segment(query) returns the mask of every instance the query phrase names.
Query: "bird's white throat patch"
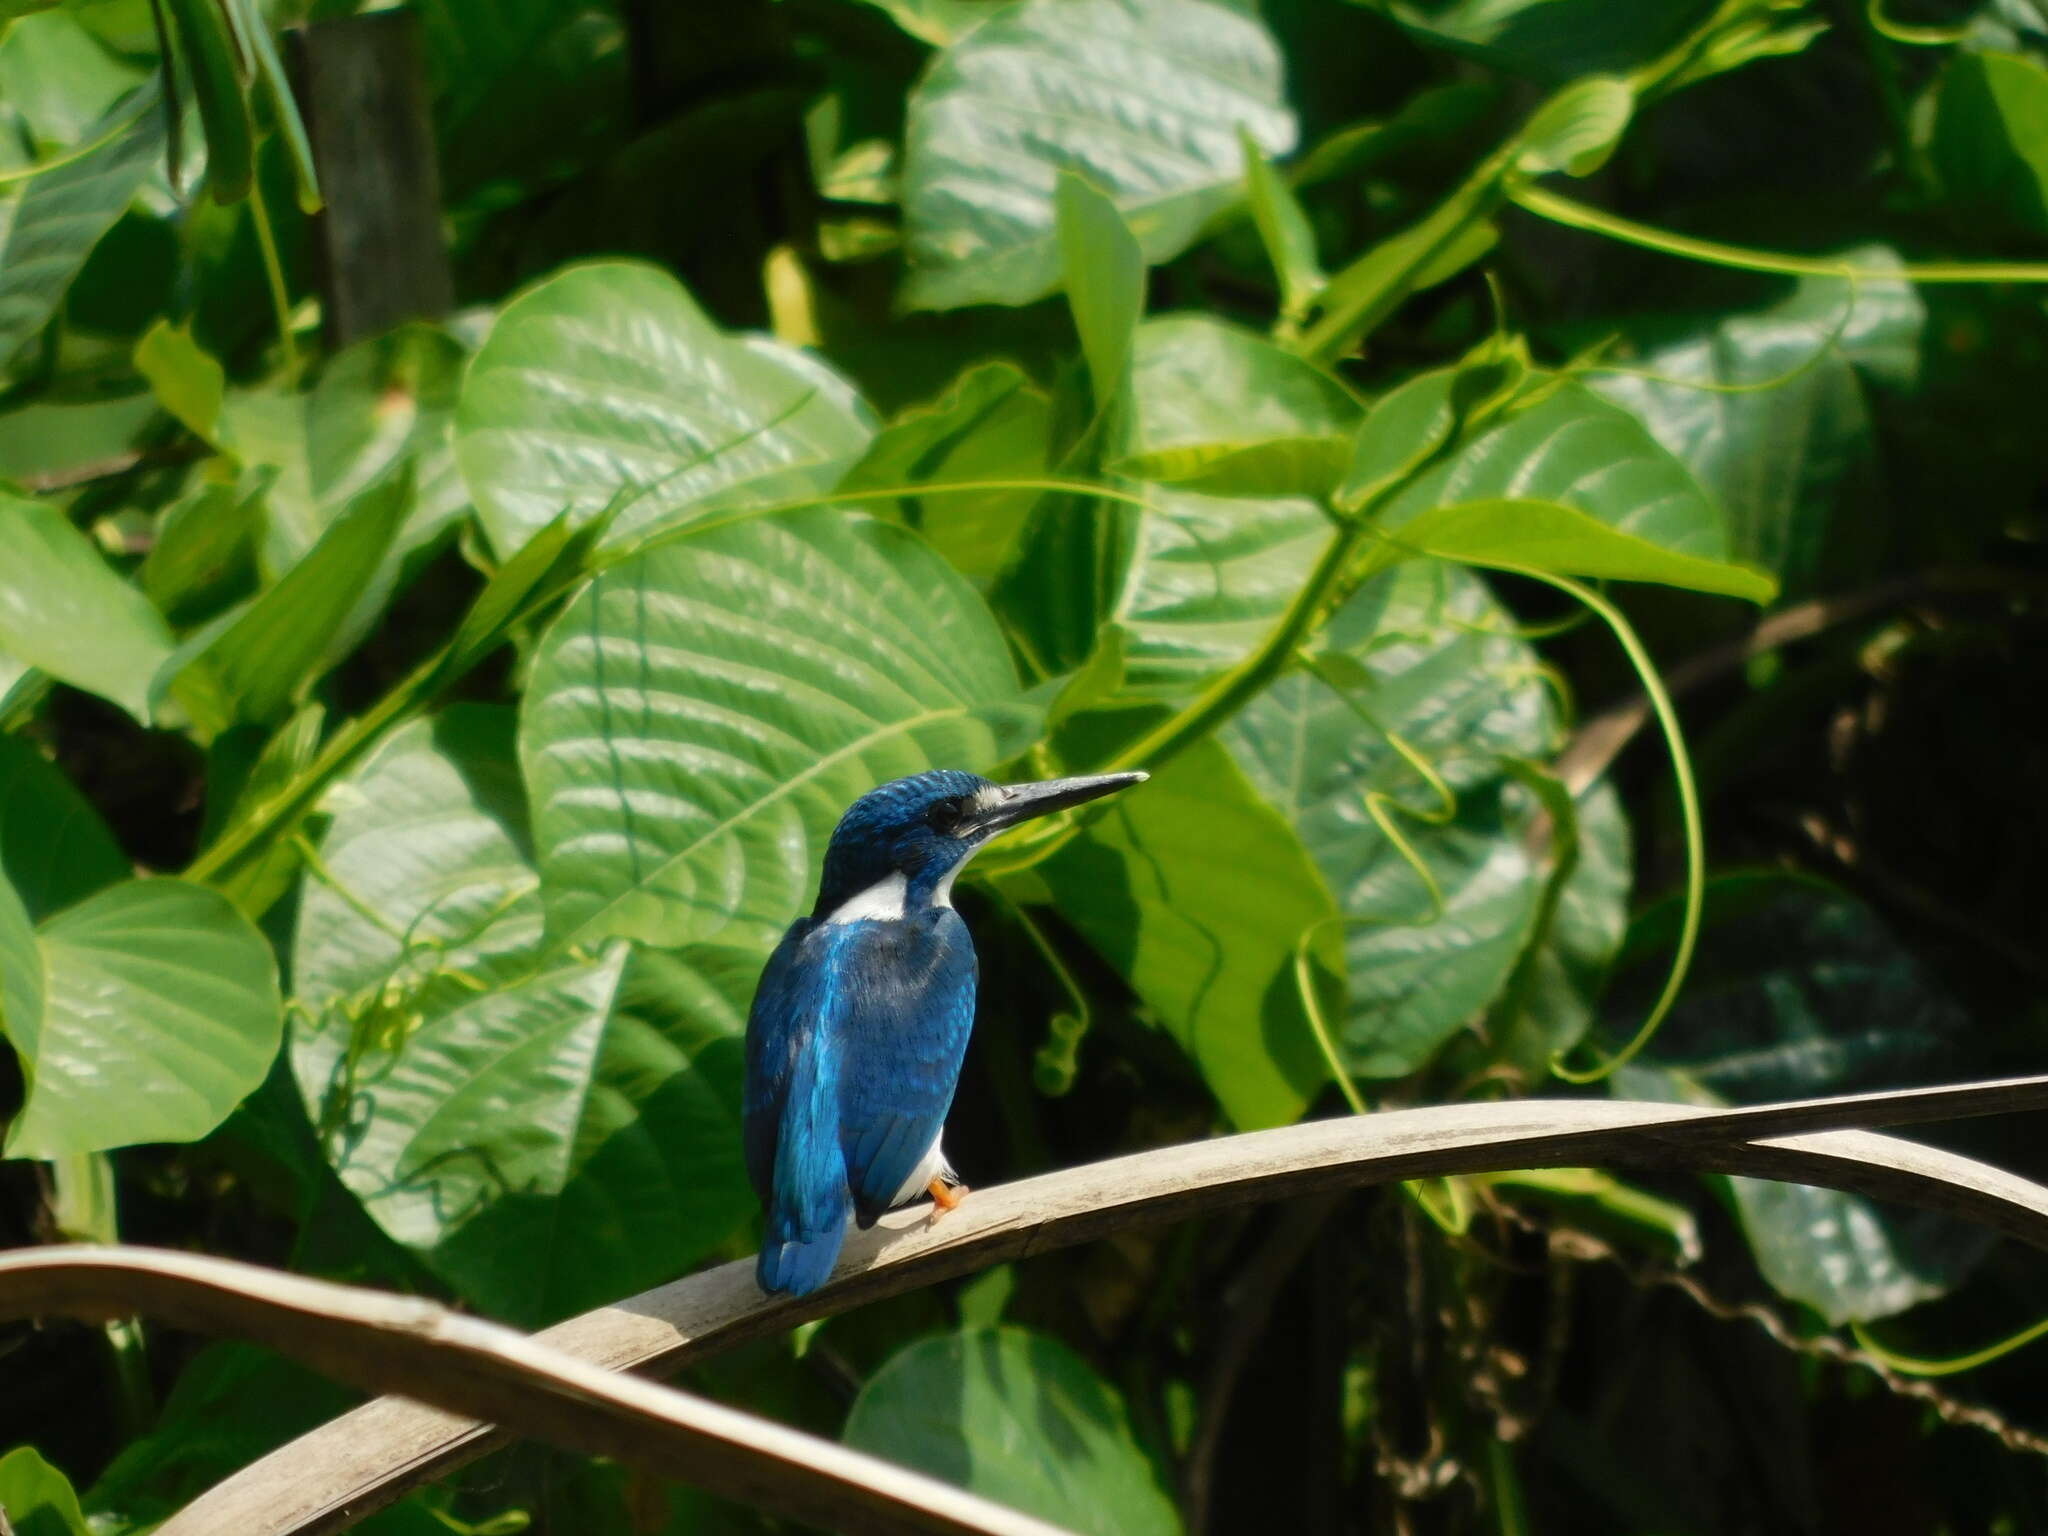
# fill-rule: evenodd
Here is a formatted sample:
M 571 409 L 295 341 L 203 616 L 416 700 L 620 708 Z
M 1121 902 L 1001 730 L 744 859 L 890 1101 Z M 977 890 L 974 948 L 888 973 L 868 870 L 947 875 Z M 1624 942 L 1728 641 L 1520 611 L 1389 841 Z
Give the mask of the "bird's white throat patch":
M 828 925 L 844 924 L 862 920 L 900 920 L 905 916 L 907 895 L 907 878 L 897 871 L 848 898 L 832 911 L 825 920 Z

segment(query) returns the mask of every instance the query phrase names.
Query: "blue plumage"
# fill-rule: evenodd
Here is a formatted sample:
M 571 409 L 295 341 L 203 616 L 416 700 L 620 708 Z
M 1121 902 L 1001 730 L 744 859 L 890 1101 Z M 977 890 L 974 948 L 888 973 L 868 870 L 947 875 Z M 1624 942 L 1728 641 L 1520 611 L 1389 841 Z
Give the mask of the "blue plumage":
M 748 1021 L 743 1136 L 748 1173 L 766 1214 L 757 1278 L 764 1291 L 802 1295 L 825 1283 L 836 1261 L 849 1215 L 866 1228 L 886 1210 L 956 1181 L 939 1145 L 973 1021 L 977 966 L 969 932 L 949 903 L 953 879 L 979 846 L 1021 819 L 1083 802 L 1145 778 L 1135 772 L 1003 787 L 967 772 L 939 770 L 888 783 L 855 802 L 836 828 L 826 856 L 817 905 L 788 930 L 764 968 Z

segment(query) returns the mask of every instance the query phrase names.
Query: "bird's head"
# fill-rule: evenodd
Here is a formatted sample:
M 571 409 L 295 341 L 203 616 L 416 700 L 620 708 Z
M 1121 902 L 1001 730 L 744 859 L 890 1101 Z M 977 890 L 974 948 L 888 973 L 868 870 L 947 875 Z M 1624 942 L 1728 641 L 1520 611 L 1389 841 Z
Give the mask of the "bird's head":
M 1121 772 L 1003 786 L 962 770 L 933 770 L 886 783 L 857 799 L 837 824 L 827 851 L 815 916 L 822 919 L 838 914 L 875 916 L 892 906 L 895 912 L 947 898 L 954 875 L 981 846 L 1019 822 L 1089 801 L 1147 779 L 1144 772 Z

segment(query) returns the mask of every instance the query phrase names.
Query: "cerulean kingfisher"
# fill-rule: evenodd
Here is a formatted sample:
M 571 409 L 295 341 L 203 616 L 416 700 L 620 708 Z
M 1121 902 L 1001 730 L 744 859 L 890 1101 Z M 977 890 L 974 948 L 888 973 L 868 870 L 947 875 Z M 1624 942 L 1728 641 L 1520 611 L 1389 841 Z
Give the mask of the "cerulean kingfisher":
M 823 1285 L 835 1265 L 850 1214 L 866 1229 L 885 1211 L 930 1196 L 938 1213 L 956 1206 L 965 1190 L 942 1150 L 941 1131 L 953 1099 L 974 1015 L 977 963 L 969 931 L 949 899 L 957 875 L 982 845 L 1021 821 L 1081 804 L 1146 779 L 1144 772 L 1123 772 L 1003 786 L 959 770 L 935 770 L 892 781 L 858 798 L 839 821 L 828 846 L 815 908 L 789 928 L 764 968 L 747 1022 L 743 1136 L 748 1171 L 767 1218 L 756 1276 L 764 1292 L 803 1295 Z

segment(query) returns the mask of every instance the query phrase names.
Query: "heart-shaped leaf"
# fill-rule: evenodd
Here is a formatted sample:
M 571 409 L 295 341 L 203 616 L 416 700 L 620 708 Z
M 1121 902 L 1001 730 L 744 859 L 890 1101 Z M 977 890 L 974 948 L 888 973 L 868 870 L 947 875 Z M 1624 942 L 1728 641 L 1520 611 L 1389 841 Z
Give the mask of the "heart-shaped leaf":
M 1342 948 L 1331 895 L 1293 830 L 1256 793 L 1225 751 L 1211 740 L 1184 751 L 1138 790 L 1119 797 L 1077 837 L 1037 869 L 1064 914 L 1121 973 L 1196 1064 L 1232 1123 L 1245 1131 L 1293 1122 L 1329 1075 L 1300 994 L 1294 957 L 1306 936 L 1322 988 L 1341 990 Z
M 524 1322 L 540 1322 L 684 1269 L 730 1232 L 751 1204 L 737 1152 L 738 1036 L 759 958 L 693 949 L 682 959 L 642 953 L 540 972 L 541 904 L 529 856 L 511 710 L 461 704 L 395 734 L 331 800 L 337 807 L 301 908 L 293 966 L 305 1012 L 292 1031 L 292 1066 L 329 1158 L 375 1219 L 480 1306 Z
M 1740 1104 L 1826 1096 L 1944 1079 L 1944 1064 L 1965 1040 L 1970 1020 L 1863 904 L 1814 880 L 1761 874 L 1726 877 L 1711 884 L 1692 981 L 1641 1058 L 1613 1079 L 1618 1093 L 1706 1104 Z M 1897 1211 L 1853 1194 L 1735 1177 L 1729 1181 L 1758 1267 L 1778 1292 L 1813 1307 L 1832 1324 L 1883 1317 L 1949 1292 L 1985 1257 L 1991 1234 L 1953 1215 Z M 1640 919 L 1628 942 L 1630 965 L 1617 980 L 1608 1009 L 1610 1021 L 1631 1028 L 1668 950 L 1677 915 L 1667 902 Z
M 1120 692 L 1132 696 L 1183 698 L 1244 657 L 1272 629 L 1334 535 L 1330 521 L 1316 502 L 1303 498 L 1264 500 L 1233 499 L 1152 487 L 1137 521 L 1133 552 L 1112 618 L 1121 635 L 1123 665 Z
M 273 957 L 261 935 L 223 895 L 171 878 L 114 885 L 47 920 L 37 932 L 42 996 L 33 1009 L 10 988 L 6 1024 L 30 1085 L 26 1102 L 8 1132 L 6 1154 L 47 1159 L 150 1142 L 189 1142 L 206 1135 L 263 1081 L 280 1042 L 281 1006 Z
M 1640 372 L 1603 373 L 1592 381 L 1602 395 L 1631 411 L 1715 498 L 1728 519 L 1732 555 L 1777 574 L 1788 592 L 1836 589 L 1870 577 L 1883 552 L 1870 535 L 1872 506 L 1884 489 L 1871 410 L 1870 385 L 1907 386 L 1915 376 L 1927 308 L 1910 284 L 1808 277 L 1790 295 L 1759 309 L 1718 314 L 1701 321 L 1647 320 L 1631 328 L 1640 350 L 1625 361 Z M 1898 260 L 1886 247 L 1870 247 L 1843 254 L 1859 268 L 1875 269 Z
M 564 510 L 595 511 L 628 486 L 644 490 L 615 523 L 613 537 L 673 525 L 708 510 L 768 504 L 829 491 L 864 452 L 874 431 L 870 415 L 847 383 L 808 355 L 763 338 L 730 336 L 717 329 L 673 278 L 651 265 L 607 261 L 575 267 L 533 286 L 506 306 L 469 368 L 456 415 L 456 456 L 489 537 L 502 559 Z
M 1117 205 L 1149 263 L 1165 261 L 1189 245 L 1212 216 L 1236 202 L 1244 193 L 1240 124 L 1266 153 L 1282 154 L 1294 147 L 1295 122 L 1284 102 L 1278 48 L 1256 18 L 1220 0 L 1022 0 L 946 47 L 908 101 L 903 195 L 912 270 L 905 296 L 914 307 L 940 309 L 978 303 L 1023 304 L 1044 296 L 1061 282 L 1053 203 L 1060 172 L 1077 171 Z
M 1428 468 L 1384 509 L 1380 524 L 1392 534 L 1431 509 L 1472 502 L 1547 501 L 1567 506 L 1602 524 L 1662 549 L 1706 561 L 1726 562 L 1731 556 L 1724 516 L 1686 469 L 1632 415 L 1573 382 L 1546 388 L 1536 403 L 1514 411 L 1440 464 Z
M 1124 1401 L 1113 1386 L 1060 1342 L 1020 1327 L 972 1329 L 916 1341 L 896 1353 L 866 1382 L 847 1419 L 846 1444 L 926 1473 L 1067 1529 L 1093 1536 L 1178 1536 L 1181 1523 L 1132 1431 Z
M 1326 497 L 1347 469 L 1363 411 L 1336 379 L 1276 346 L 1205 316 L 1175 316 L 1149 322 L 1139 329 L 1133 363 L 1133 404 L 1119 455 L 1112 467 L 1119 473 L 1218 495 Z
M 1501 756 L 1537 757 L 1549 746 L 1551 711 L 1528 645 L 1504 632 L 1508 618 L 1476 577 L 1452 567 L 1421 561 L 1381 575 L 1358 591 L 1326 632 L 1330 661 L 1281 679 L 1234 720 L 1224 733 L 1234 753 L 1312 853 L 1343 915 L 1351 997 L 1338 1040 L 1348 1066 L 1361 1076 L 1397 1076 L 1416 1069 L 1500 992 L 1530 936 L 1541 892 L 1541 871 L 1524 838 L 1535 809 L 1502 769 Z M 1402 747 L 1438 775 L 1455 803 L 1447 806 Z M 1385 828 L 1406 841 L 1431 878 L 1426 882 Z
M 968 583 L 907 530 L 844 513 L 817 511 L 729 524 L 647 552 L 601 573 L 548 631 L 534 660 L 519 733 L 551 939 L 588 945 L 616 933 L 665 947 L 710 940 L 763 953 L 803 906 L 831 829 L 850 801 L 884 781 L 933 766 L 987 768 L 1029 739 L 1005 643 Z

